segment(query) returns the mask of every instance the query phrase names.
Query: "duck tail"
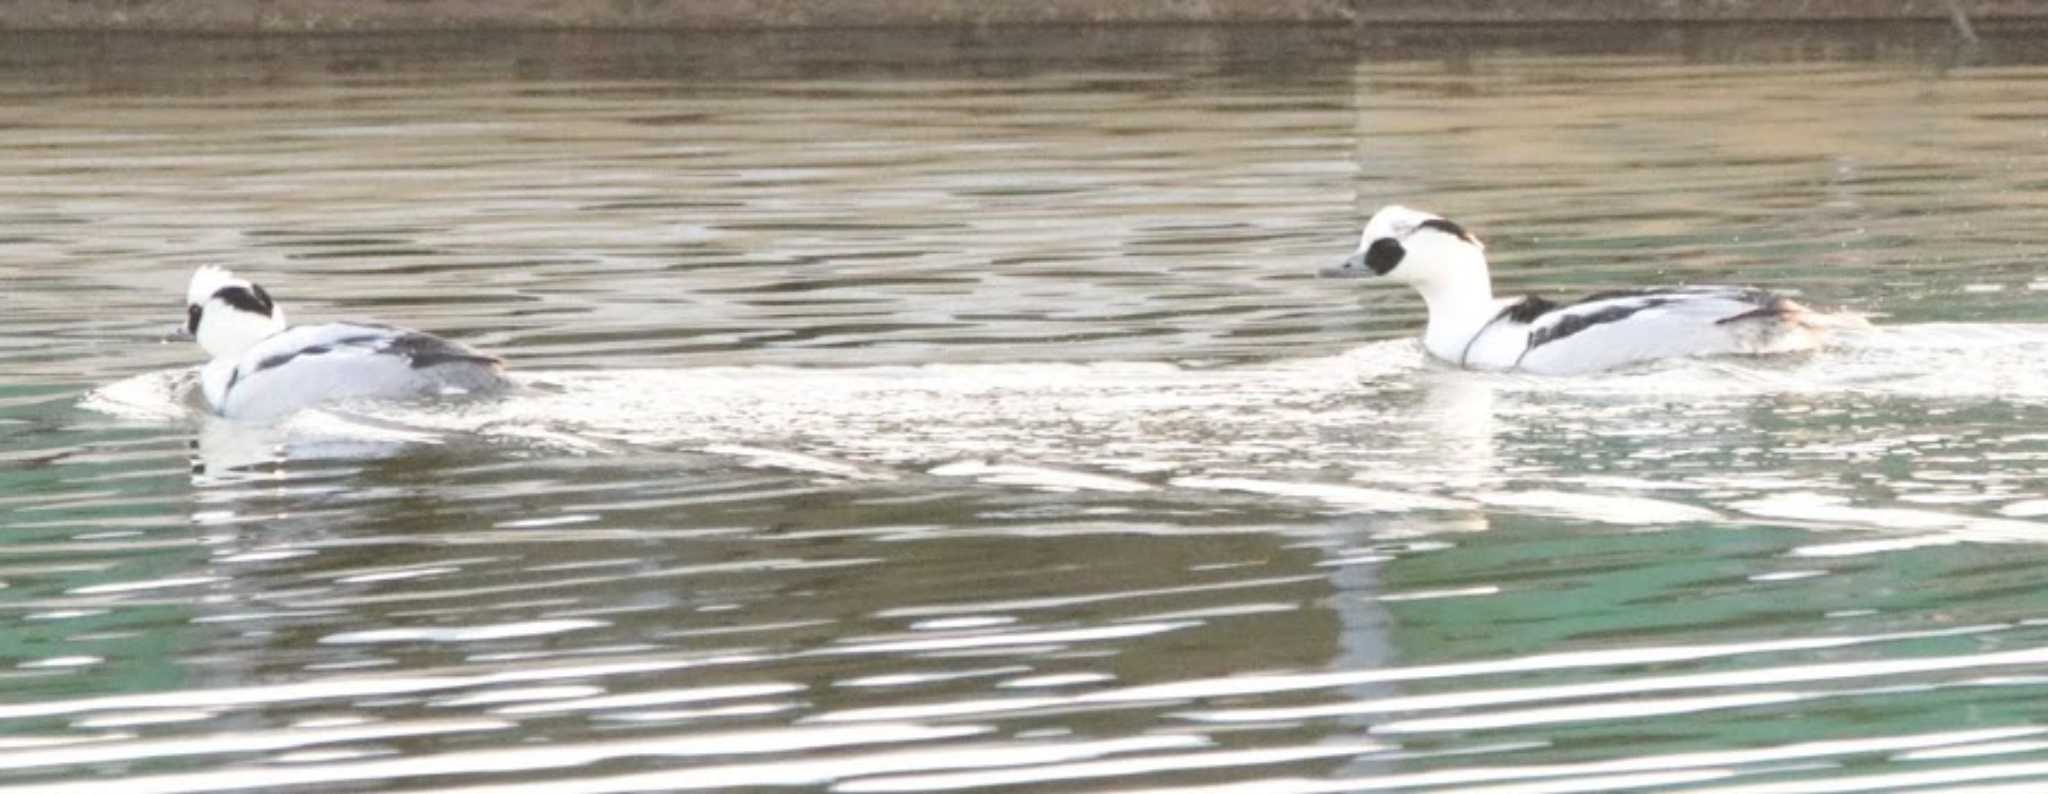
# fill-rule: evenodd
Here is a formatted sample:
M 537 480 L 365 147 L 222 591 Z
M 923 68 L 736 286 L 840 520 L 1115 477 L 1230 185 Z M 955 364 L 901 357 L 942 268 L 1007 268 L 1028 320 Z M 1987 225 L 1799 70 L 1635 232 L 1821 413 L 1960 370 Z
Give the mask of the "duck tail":
M 1781 308 L 1777 313 L 1789 337 L 1800 339 L 1800 348 L 1817 348 L 1835 345 L 1872 333 L 1875 329 L 1867 314 L 1843 310 L 1833 311 L 1821 311 L 1788 299 L 1779 298 Z
M 1868 318 L 1876 315 L 1843 310 L 1831 311 L 1820 311 L 1787 299 L 1780 299 L 1786 308 L 1784 315 L 1787 321 L 1817 332 L 1849 332 L 1868 331 L 1875 328 Z

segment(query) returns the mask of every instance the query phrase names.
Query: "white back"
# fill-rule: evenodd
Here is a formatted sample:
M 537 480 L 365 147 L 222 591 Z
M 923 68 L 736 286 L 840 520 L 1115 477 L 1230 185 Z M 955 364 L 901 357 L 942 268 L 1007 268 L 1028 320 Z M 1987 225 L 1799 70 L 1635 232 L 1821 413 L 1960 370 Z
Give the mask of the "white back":
M 1814 348 L 1824 343 L 1824 336 L 1774 313 L 1757 314 L 1760 305 L 1742 297 L 1750 291 L 1734 287 L 1697 286 L 1676 288 L 1651 294 L 1584 302 L 1559 309 L 1538 319 L 1530 328 L 1537 333 L 1573 319 L 1597 315 L 1604 311 L 1647 305 L 1654 298 L 1668 301 L 1629 313 L 1624 321 L 1591 324 L 1565 338 L 1540 344 L 1517 356 L 1519 369 L 1544 374 L 1573 374 L 1602 370 L 1631 363 L 1682 356 L 1779 353 Z M 1804 317 L 1804 308 L 1790 303 Z
M 265 419 L 280 416 L 314 405 L 353 398 L 392 400 L 480 392 L 504 385 L 497 366 L 486 362 L 444 364 L 422 369 L 408 356 L 384 352 L 388 342 L 415 332 L 381 326 L 344 323 L 295 327 L 271 337 L 243 353 L 231 371 L 221 374 L 218 388 L 204 378 L 216 367 L 210 364 L 201 377 L 209 401 L 220 415 L 241 419 Z

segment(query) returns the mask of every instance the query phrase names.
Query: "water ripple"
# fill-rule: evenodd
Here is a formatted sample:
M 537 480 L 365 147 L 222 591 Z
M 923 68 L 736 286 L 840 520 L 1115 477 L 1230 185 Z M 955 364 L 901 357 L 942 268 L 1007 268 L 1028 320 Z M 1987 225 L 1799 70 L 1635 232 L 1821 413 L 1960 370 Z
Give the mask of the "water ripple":
M 458 791 L 1094 789 L 1204 791 L 2034 791 L 2048 743 L 2030 706 L 2043 690 L 2048 434 L 2042 180 L 2040 36 L 1987 23 L 1982 51 L 1958 53 L 1940 25 L 1596 31 L 1461 31 L 1274 28 L 882 33 L 243 39 L 9 36 L 0 51 L 0 274 L 10 285 L 0 341 L 0 787 L 18 791 L 185 791 L 419 787 Z M 1576 294 L 1657 283 L 1754 283 L 1875 314 L 1878 330 L 1811 356 L 1680 362 L 1565 379 L 1460 372 L 1427 362 L 1414 341 L 1424 309 L 1408 291 L 1313 277 L 1354 245 L 1363 215 L 1393 201 L 1443 210 L 1487 240 L 1502 293 Z M 261 428 L 207 418 L 191 391 L 197 350 L 163 341 L 191 269 L 204 263 L 257 274 L 297 320 L 374 319 L 425 328 L 506 356 L 521 387 L 503 400 L 462 405 L 341 405 Z

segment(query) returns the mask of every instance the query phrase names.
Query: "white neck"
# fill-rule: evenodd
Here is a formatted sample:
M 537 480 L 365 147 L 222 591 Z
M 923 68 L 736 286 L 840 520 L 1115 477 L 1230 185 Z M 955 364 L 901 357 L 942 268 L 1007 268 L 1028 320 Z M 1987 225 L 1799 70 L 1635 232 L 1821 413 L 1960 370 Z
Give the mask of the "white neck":
M 282 307 L 274 307 L 272 313 L 267 316 L 240 310 L 218 299 L 207 302 L 200 324 L 195 334 L 196 341 L 215 359 L 236 359 L 249 349 L 270 336 L 284 330 L 287 326 Z
M 1474 251 L 1476 262 L 1460 263 L 1456 266 L 1433 269 L 1429 278 L 1412 283 L 1427 304 L 1428 320 L 1423 342 L 1433 356 L 1455 363 L 1460 363 L 1468 346 L 1483 329 L 1499 315 L 1500 308 L 1495 300 L 1484 260 Z

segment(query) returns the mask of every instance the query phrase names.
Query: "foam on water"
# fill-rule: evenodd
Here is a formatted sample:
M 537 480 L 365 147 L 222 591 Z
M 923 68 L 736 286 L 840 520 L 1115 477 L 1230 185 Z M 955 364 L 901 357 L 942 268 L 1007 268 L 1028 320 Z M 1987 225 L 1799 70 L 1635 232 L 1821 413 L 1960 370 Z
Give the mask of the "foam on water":
M 565 454 L 654 449 L 698 453 L 748 466 L 809 473 L 828 480 L 950 482 L 1063 491 L 1280 496 L 1342 512 L 1488 511 L 1560 515 L 1620 524 L 1715 522 L 1732 513 L 1800 520 L 1817 526 L 1907 532 L 1923 540 L 2016 541 L 2037 537 L 2033 521 L 1937 504 L 1906 509 L 1855 507 L 1829 483 L 1793 472 L 1739 487 L 1705 470 L 1698 480 L 1586 480 L 1587 440 L 1623 440 L 1622 458 L 1710 457 L 1741 452 L 1742 418 L 1760 411 L 1858 415 L 1870 401 L 2048 403 L 2048 326 L 1930 323 L 1878 329 L 1838 349 L 1793 358 L 1676 360 L 1596 375 L 1561 378 L 1457 371 L 1424 360 L 1411 340 L 1370 343 L 1339 355 L 1238 366 L 1206 366 L 1153 362 L 1039 363 L 818 368 L 756 367 L 522 373 L 522 391 L 501 401 L 453 405 L 351 405 L 302 413 L 276 428 L 197 417 L 199 470 L 221 478 L 254 465 L 299 459 L 378 457 L 455 439 L 543 446 Z M 193 421 L 187 371 L 142 374 L 93 391 L 83 406 L 137 421 Z M 1812 455 L 1877 454 L 1847 435 L 1811 440 Z M 2030 501 L 2005 499 L 1985 508 L 2024 513 Z M 1518 452 L 1503 459 L 1503 441 L 1511 437 Z

